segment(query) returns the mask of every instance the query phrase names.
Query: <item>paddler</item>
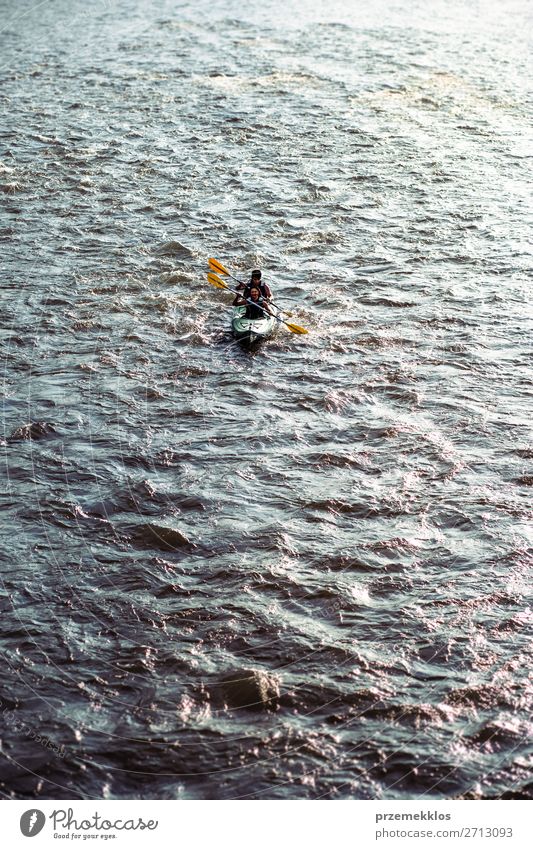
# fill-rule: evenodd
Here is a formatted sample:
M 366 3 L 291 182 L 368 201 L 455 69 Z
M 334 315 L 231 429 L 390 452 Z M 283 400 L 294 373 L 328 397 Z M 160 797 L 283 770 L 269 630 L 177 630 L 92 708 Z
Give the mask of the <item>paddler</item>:
M 261 280 L 262 275 L 261 270 L 256 269 L 251 272 L 251 277 L 249 283 L 239 283 L 236 288 L 238 292 L 242 291 L 244 299 L 249 298 L 251 290 L 254 286 L 258 288 L 262 297 L 268 302 L 272 297 L 272 293 L 269 286 Z M 237 295 L 232 305 L 236 306 L 242 304 L 242 300 L 237 304 L 239 297 Z
M 255 285 L 250 288 L 248 300 L 244 291 L 242 296 L 236 296 L 233 305 L 236 306 L 246 305 L 246 318 L 252 320 L 256 320 L 264 317 L 266 313 L 273 315 L 273 314 L 259 288 Z

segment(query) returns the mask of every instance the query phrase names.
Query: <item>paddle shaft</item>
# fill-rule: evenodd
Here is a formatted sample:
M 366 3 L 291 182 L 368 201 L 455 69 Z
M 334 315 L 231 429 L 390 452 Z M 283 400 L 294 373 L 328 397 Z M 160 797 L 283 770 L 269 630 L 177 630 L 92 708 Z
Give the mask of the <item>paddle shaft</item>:
M 258 303 L 254 301 L 250 298 L 244 298 L 238 290 L 234 290 L 229 287 L 224 285 L 221 280 L 222 287 L 227 290 L 242 298 L 246 303 L 253 304 L 263 311 L 264 314 L 269 315 L 277 320 L 278 322 L 285 323 L 282 319 L 265 309 Z
M 247 284 L 237 278 L 233 275 L 224 267 L 220 266 L 219 273 L 223 273 L 230 277 L 234 280 L 241 285 L 246 287 L 252 284 Z M 292 313 L 282 308 L 274 302 L 269 299 L 266 299 L 270 305 L 271 304 L 282 312 L 286 313 L 290 317 L 292 317 Z M 221 271 L 223 267 L 224 271 Z M 216 264 L 221 265 L 219 263 Z
M 306 334 L 309 332 L 304 328 L 300 327 L 296 324 L 290 323 L 262 307 L 256 302 L 251 299 L 244 298 L 240 292 L 232 289 L 225 284 L 215 273 L 209 272 L 207 276 L 210 283 L 216 287 L 233 293 L 242 299 L 246 303 L 256 304 L 263 312 L 269 314 L 277 321 L 286 325 L 291 332 L 299 334 Z M 209 261 L 209 267 L 226 276 L 233 276 L 216 260 L 212 258 Z

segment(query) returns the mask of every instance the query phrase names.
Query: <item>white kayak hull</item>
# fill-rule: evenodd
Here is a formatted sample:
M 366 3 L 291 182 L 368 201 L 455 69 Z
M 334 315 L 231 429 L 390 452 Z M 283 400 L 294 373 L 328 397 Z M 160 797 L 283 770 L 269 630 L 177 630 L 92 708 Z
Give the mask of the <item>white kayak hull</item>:
M 233 335 L 240 341 L 249 344 L 253 344 L 268 338 L 273 334 L 277 327 L 278 323 L 275 318 L 267 314 L 262 318 L 253 320 L 246 318 L 246 306 L 239 306 L 234 308 L 231 322 Z

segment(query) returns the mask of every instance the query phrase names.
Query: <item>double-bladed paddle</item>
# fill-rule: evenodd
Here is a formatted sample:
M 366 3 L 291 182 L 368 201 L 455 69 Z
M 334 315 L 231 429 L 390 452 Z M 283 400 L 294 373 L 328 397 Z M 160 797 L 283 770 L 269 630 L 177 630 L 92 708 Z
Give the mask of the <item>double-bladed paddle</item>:
M 255 303 L 267 315 L 272 315 L 278 322 L 283 323 L 288 327 L 291 332 L 298 334 L 306 334 L 309 332 L 304 328 L 286 321 L 278 316 L 269 313 L 258 304 L 251 299 L 242 299 L 249 303 Z M 241 293 L 228 287 L 215 273 L 208 273 L 207 277 L 209 283 L 217 288 L 224 289 L 238 296 L 242 297 Z
M 247 285 L 233 275 L 217 260 L 213 258 L 209 258 L 208 263 L 211 269 L 218 274 L 222 274 L 224 276 L 228 276 L 230 277 L 242 285 Z M 289 311 L 285 310 L 280 307 L 274 302 L 269 300 L 268 302 L 287 315 L 287 316 L 292 317 L 294 314 Z

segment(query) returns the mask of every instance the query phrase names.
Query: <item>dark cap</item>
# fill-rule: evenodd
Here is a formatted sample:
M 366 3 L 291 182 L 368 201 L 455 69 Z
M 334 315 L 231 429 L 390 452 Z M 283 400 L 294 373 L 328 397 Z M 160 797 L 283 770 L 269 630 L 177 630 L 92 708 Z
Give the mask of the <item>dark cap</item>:
M 257 269 L 256 269 L 251 272 L 251 277 L 252 279 L 257 278 L 261 279 L 261 270 Z

